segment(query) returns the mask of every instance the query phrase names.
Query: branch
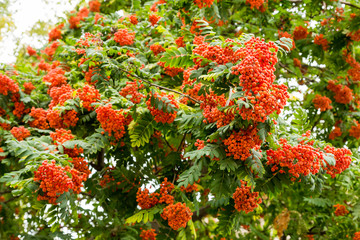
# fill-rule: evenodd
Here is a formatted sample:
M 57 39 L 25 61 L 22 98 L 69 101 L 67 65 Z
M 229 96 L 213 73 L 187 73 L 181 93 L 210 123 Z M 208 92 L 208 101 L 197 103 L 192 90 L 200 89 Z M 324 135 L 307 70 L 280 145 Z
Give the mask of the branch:
M 160 85 L 155 84 L 151 82 L 133 74 L 123 69 L 118 67 L 119 70 L 123 72 L 128 74 L 129 75 L 134 78 L 140 79 L 142 81 L 147 83 L 152 86 L 154 86 L 160 89 L 163 89 L 168 91 L 173 92 L 186 97 L 190 99 L 195 102 L 200 104 L 202 102 L 188 95 L 178 91 L 174 90 L 170 88 L 164 87 Z M 127 76 L 125 76 L 129 79 L 134 80 Z
M 13 197 L 3 202 L 4 203 L 6 204 L 7 203 L 11 201 L 15 200 L 21 196 L 16 196 L 14 197 Z
M 103 147 L 99 153 L 98 152 L 97 158 L 97 162 L 96 164 L 90 163 L 91 166 L 98 171 L 100 171 L 105 167 L 104 158 L 105 150 Z
M 292 74 L 295 75 L 297 74 L 291 70 L 284 64 L 280 62 L 279 63 L 280 67 L 284 68 L 287 72 Z M 307 80 L 307 83 L 312 83 L 316 81 L 312 79 L 305 76 L 302 77 Z
M 196 220 L 200 220 L 204 217 L 208 215 L 207 211 L 210 207 L 208 204 L 207 206 L 201 207 L 199 210 L 199 214 L 197 215 L 194 214 L 192 218 L 193 222 L 198 221 Z

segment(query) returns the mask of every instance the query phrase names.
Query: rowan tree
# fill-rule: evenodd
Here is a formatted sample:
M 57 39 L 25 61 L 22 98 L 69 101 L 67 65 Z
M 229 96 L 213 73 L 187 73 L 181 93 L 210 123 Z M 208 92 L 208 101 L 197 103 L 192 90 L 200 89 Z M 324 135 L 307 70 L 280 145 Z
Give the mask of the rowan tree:
M 81 4 L 49 32 L 48 44 L 39 50 L 28 45 L 14 65 L 0 65 L 0 239 L 275 239 L 358 239 L 360 234 L 360 171 L 359 167 L 360 119 L 360 43 L 360 7 L 356 1 L 248 0 L 214 0 L 104 1 L 94 0 Z

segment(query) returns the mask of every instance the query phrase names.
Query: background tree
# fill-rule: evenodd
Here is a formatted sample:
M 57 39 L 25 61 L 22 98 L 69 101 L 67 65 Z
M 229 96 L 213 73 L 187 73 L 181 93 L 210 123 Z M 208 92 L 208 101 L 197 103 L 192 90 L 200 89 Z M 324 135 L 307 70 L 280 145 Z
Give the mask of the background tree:
M 0 238 L 45 239 L 52 238 L 69 239 L 272 239 L 276 237 L 298 239 L 359 239 L 360 201 L 358 156 L 359 138 L 359 61 L 360 8 L 355 2 L 333 1 L 235 1 L 162 0 L 156 1 L 105 1 L 101 3 L 95 0 L 80 5 L 49 32 L 49 43 L 41 49 L 27 48 L 27 56 L 20 57 L 15 67 L 3 65 L 0 76 L 0 173 Z

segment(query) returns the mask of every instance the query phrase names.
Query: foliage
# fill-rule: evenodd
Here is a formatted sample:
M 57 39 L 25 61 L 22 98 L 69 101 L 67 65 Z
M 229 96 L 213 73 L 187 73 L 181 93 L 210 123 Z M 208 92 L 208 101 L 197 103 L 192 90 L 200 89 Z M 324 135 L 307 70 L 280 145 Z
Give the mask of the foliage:
M 49 31 L 49 42 L 41 49 L 27 48 L 27 56 L 20 55 L 15 66 L 1 65 L 0 74 L 0 239 L 232 239 L 272 239 L 276 237 L 296 239 L 352 239 L 359 230 L 360 205 L 359 168 L 360 111 L 359 84 L 360 80 L 359 45 L 360 8 L 355 1 L 253 1 L 171 0 L 147 1 L 82 1 L 75 11 Z

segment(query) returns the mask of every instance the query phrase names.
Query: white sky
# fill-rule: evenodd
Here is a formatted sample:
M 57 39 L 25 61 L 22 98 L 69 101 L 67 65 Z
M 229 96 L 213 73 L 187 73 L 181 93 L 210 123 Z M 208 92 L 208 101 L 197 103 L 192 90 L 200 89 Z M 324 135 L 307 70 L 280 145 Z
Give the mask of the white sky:
M 20 39 L 20 46 L 23 44 L 38 48 L 43 46 L 48 41 L 48 37 L 39 38 L 31 37 L 28 33 L 35 24 L 39 20 L 56 24 L 58 17 L 65 17 L 65 13 L 74 9 L 79 0 L 12 0 L 9 9 L 13 14 L 12 16 L 16 27 L 13 32 L 4 34 L 3 38 L 0 42 L 0 63 L 14 63 L 16 60 L 16 56 L 14 56 L 14 51 L 17 47 L 16 40 Z

